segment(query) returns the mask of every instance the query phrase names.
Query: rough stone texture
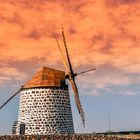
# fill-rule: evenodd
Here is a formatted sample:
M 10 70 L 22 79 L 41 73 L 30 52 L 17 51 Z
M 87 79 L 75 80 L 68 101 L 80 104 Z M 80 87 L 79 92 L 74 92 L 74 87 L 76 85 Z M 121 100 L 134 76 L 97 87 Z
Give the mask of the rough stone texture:
M 46 88 L 33 88 L 25 89 L 21 92 L 20 103 L 19 112 L 18 123 L 16 131 L 16 134 L 19 134 L 20 127 L 19 129 L 20 124 L 24 123 L 25 125 L 25 134 L 27 135 L 38 134 L 42 135 L 51 134 L 56 134 L 54 133 L 61 134 L 73 134 L 74 132 L 73 122 L 69 94 L 68 90 L 66 89 L 56 87 Z
M 99 135 L 85 134 L 78 135 L 74 134 L 76 135 L 26 135 L 20 136 L 22 135 L 16 136 L 17 135 L 9 136 L 0 136 L 0 140 L 134 140 L 132 139 L 123 138 L 111 137 L 103 135 Z M 135 140 L 139 140 L 137 139 L 136 138 Z

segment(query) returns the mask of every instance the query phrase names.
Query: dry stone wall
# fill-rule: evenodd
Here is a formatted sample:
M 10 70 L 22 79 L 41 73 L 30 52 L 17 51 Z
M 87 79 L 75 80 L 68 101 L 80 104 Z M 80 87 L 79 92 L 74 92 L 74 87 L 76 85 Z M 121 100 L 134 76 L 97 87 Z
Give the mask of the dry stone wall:
M 15 135 L 11 136 L 0 136 L 0 140 L 140 140 L 140 139 L 135 139 L 119 138 L 111 136 L 110 138 L 110 136 L 100 135 L 84 134 L 78 135 L 74 134 L 76 135 L 29 135 L 31 136 L 24 135 L 20 136 L 22 135 L 18 136 Z
M 49 134 L 56 134 L 54 133 L 61 134 L 73 134 L 74 132 L 73 122 L 69 94 L 68 90 L 60 88 L 53 87 L 51 88 L 40 88 L 24 89 L 21 93 L 20 102 L 18 122 L 16 135 L 20 133 L 20 124 L 25 124 L 25 134 L 29 135 L 34 134 L 38 134 L 42 135 Z

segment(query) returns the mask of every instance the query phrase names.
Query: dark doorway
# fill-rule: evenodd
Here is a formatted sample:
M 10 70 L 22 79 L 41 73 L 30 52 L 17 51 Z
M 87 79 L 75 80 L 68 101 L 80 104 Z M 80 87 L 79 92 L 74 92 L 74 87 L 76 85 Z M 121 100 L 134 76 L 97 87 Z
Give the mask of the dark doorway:
M 20 124 L 20 135 L 24 135 L 25 133 L 25 124 Z

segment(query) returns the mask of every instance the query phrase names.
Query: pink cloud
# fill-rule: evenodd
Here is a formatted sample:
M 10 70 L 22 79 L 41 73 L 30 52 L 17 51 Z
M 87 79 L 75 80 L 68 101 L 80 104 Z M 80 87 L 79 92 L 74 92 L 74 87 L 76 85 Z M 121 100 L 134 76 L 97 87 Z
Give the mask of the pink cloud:
M 99 1 L 86 0 L 76 1 L 72 0 L 68 2 L 62 0 L 56 1 L 47 1 L 33 0 L 29 2 L 28 0 L 6 1 L 1 0 L 0 10 L 0 55 L 0 61 L 5 63 L 12 68 L 17 69 L 21 72 L 28 73 L 29 69 L 36 69 L 41 66 L 52 66 L 64 69 L 63 67 L 59 53 L 53 34 L 57 34 L 62 48 L 63 44 L 61 34 L 61 25 L 63 24 L 65 31 L 68 46 L 70 53 L 72 63 L 75 69 L 78 68 L 80 71 L 82 66 L 89 67 L 95 67 L 96 64 L 97 70 L 101 66 L 109 63 L 116 68 L 126 73 L 140 73 L 140 59 L 139 55 L 140 51 L 139 46 L 140 34 L 139 36 L 140 28 L 139 24 L 140 22 L 139 14 L 140 4 L 138 0 L 117 0 L 119 1 L 111 0 L 97 0 Z M 124 76 L 124 83 L 128 84 L 129 79 L 129 75 Z M 109 77 L 104 76 L 104 80 L 109 82 L 108 84 L 112 82 Z M 120 83 L 118 78 L 114 76 L 114 84 Z M 100 80 L 100 85 L 105 85 Z M 20 61 L 25 67 L 21 66 Z

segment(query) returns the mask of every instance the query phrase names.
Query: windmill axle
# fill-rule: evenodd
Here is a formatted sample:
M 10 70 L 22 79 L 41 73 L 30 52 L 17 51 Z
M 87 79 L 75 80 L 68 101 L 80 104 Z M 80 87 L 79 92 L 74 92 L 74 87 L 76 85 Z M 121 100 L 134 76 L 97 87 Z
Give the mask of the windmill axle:
M 70 79 L 71 78 L 69 77 L 74 78 L 78 75 L 75 73 L 73 74 L 66 74 L 65 77 L 66 79 Z

